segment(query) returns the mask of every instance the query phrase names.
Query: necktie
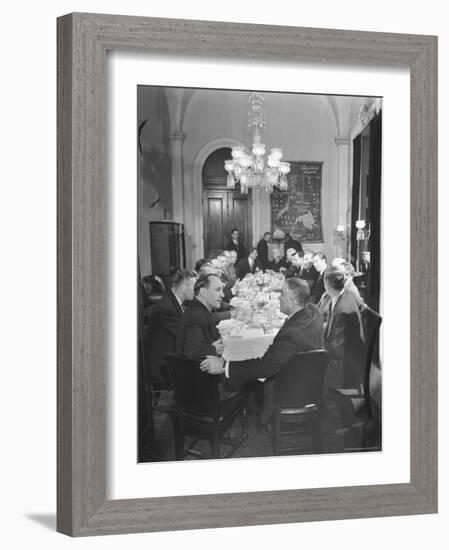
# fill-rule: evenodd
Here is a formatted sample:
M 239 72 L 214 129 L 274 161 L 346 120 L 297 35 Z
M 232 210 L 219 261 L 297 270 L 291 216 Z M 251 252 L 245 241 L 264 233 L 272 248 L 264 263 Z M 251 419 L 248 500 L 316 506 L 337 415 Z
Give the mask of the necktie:
M 331 324 L 332 308 L 332 300 L 331 298 L 329 305 L 327 320 L 326 328 L 325 333 L 325 340 L 328 336 L 330 331 Z

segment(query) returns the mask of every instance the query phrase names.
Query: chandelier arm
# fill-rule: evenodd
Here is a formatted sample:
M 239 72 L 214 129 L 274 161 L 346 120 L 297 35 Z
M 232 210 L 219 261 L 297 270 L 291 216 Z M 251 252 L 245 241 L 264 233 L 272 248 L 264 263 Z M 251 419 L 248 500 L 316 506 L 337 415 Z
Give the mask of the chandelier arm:
M 253 146 L 248 156 L 241 146 L 232 148 L 232 161 L 225 161 L 225 168 L 228 174 L 227 183 L 227 188 L 235 188 L 235 184 L 240 182 L 241 192 L 246 194 L 249 188 L 259 188 L 272 193 L 274 185 L 282 190 L 286 190 L 288 186 L 287 175 L 290 171 L 289 163 L 281 161 L 283 154 L 282 149 L 278 147 L 272 148 L 270 153 L 265 160 L 265 145 L 262 140 L 262 131 L 265 127 L 266 121 L 264 99 L 264 94 L 259 92 L 250 92 L 248 96 L 248 127 L 253 129 Z

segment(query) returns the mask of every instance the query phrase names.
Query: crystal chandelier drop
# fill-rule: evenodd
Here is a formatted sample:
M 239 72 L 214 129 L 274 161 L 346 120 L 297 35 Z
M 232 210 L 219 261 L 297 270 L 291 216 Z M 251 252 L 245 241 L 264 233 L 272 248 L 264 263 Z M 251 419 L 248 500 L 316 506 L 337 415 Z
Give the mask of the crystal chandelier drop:
M 255 92 L 250 92 L 249 97 L 248 128 L 252 129 L 253 142 L 251 154 L 246 154 L 244 147 L 232 147 L 232 160 L 225 160 L 225 169 L 227 173 L 227 188 L 234 189 L 236 183 L 240 182 L 241 192 L 246 194 L 249 188 L 259 188 L 271 193 L 275 185 L 281 190 L 287 190 L 287 175 L 290 171 L 290 163 L 281 161 L 283 154 L 281 148 L 273 148 L 265 161 L 265 145 L 262 141 L 261 133 L 265 126 L 264 94 Z

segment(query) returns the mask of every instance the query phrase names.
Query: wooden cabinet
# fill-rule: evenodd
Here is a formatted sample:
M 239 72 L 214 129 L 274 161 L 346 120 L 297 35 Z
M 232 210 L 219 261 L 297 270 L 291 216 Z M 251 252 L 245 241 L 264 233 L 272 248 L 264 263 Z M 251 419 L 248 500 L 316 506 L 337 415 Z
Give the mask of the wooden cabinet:
M 158 222 L 149 222 L 150 237 L 152 274 L 169 275 L 172 268 L 177 267 L 185 267 L 185 253 L 184 232 L 183 225 L 178 223 L 165 221 Z

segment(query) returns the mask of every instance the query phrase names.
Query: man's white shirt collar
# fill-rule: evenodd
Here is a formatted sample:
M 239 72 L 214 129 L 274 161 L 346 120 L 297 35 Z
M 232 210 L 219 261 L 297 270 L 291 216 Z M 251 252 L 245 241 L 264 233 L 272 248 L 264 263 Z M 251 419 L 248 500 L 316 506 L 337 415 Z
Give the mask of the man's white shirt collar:
M 182 310 L 183 306 L 182 303 L 175 291 L 172 288 L 171 291 L 174 295 Z

